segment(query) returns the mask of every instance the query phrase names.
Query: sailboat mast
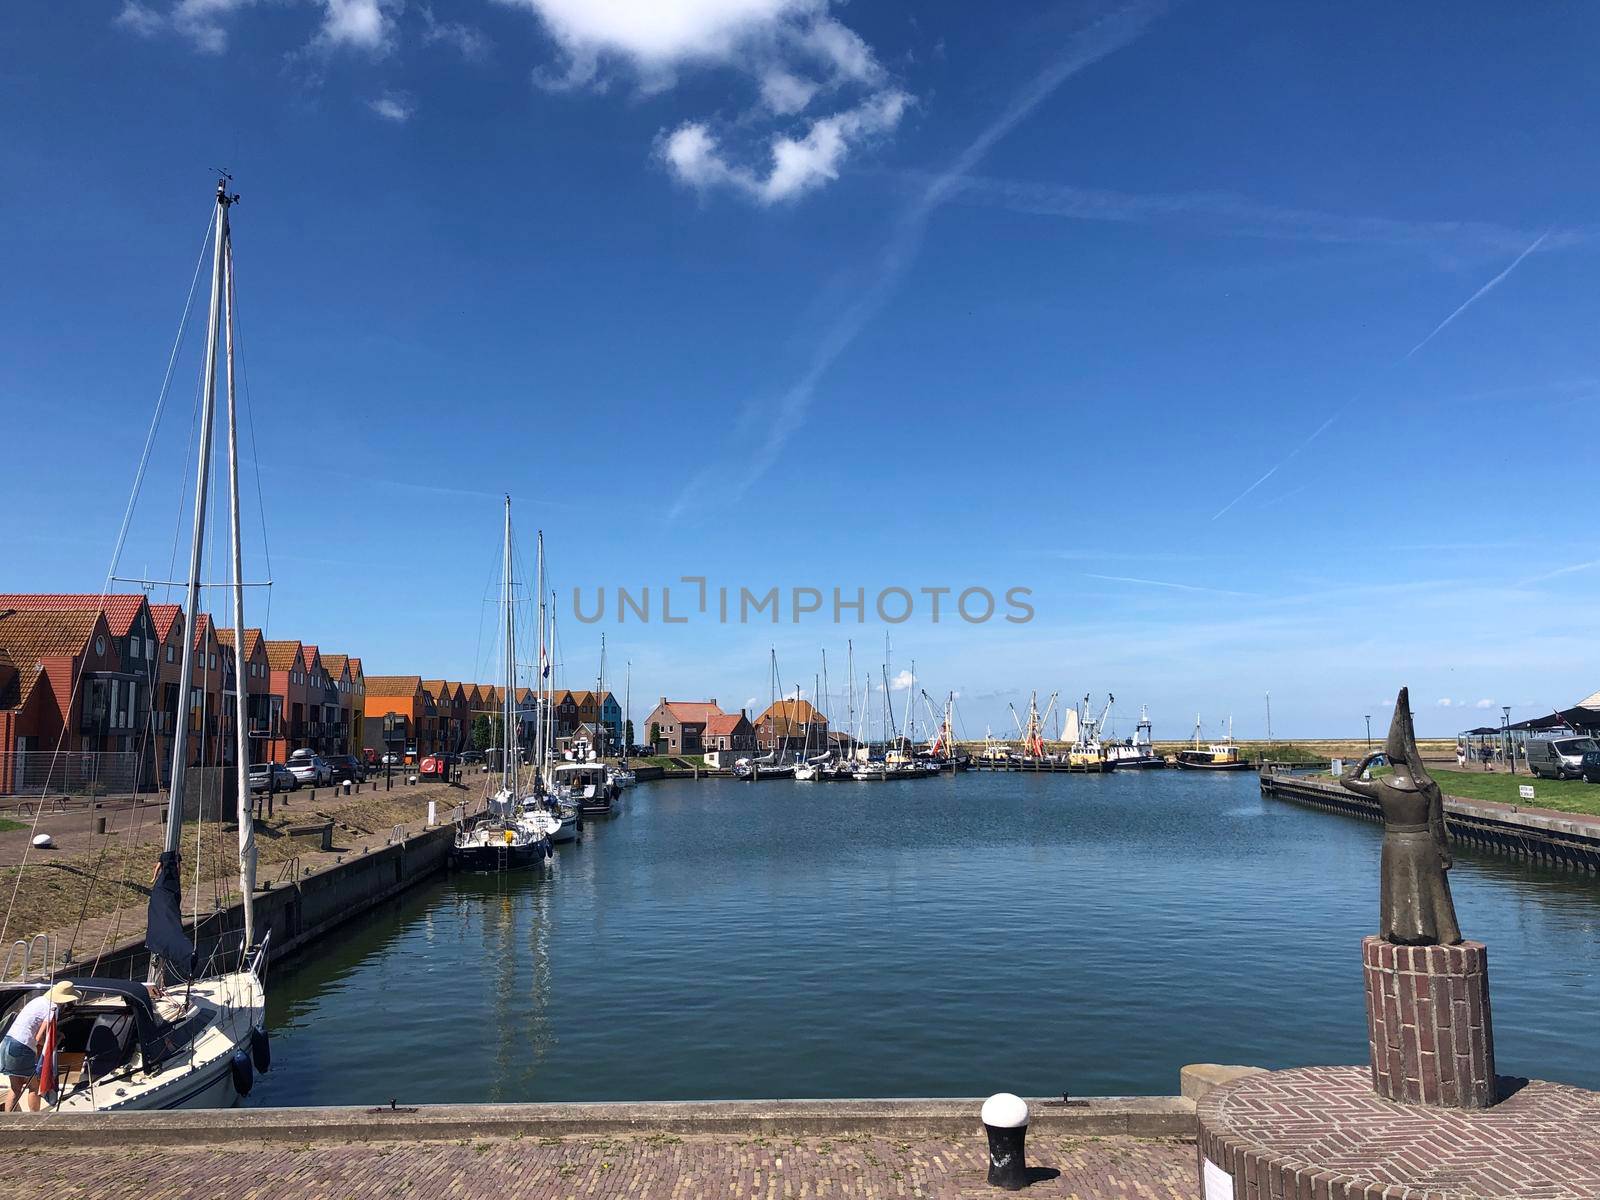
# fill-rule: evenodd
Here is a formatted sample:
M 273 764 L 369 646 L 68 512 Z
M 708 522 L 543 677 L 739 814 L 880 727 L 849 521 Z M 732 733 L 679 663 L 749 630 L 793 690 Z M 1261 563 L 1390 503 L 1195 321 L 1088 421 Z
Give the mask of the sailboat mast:
M 536 580 L 538 599 L 538 673 L 535 685 L 534 716 L 535 721 L 534 740 L 535 793 L 543 794 L 546 750 L 544 708 L 549 702 L 548 660 L 547 656 L 544 589 L 544 551 L 542 529 L 537 535 Z
M 856 727 L 854 706 L 855 694 L 853 671 L 853 639 L 847 639 L 847 655 L 848 707 L 848 732 L 852 740 L 850 748 L 850 756 L 853 760 L 858 757 L 853 743 L 859 732 Z
M 502 739 L 502 785 L 514 793 L 515 768 L 513 755 L 514 737 L 513 720 L 515 708 L 515 659 L 512 580 L 511 501 L 508 493 L 505 498 L 505 517 L 503 563 L 505 686 L 502 701 L 503 728 Z
M 176 855 L 181 841 L 194 665 L 194 635 L 197 619 L 208 489 L 217 368 L 217 352 L 223 299 L 228 206 L 233 202 L 224 179 L 218 182 L 216 201 L 218 207 L 213 250 L 214 263 L 205 358 L 191 550 L 184 609 L 185 624 L 179 683 L 179 712 L 174 736 L 166 834 L 164 852 Z
M 255 944 L 253 897 L 257 856 L 249 783 L 249 755 L 240 514 L 240 476 L 238 460 L 234 330 L 234 273 L 226 204 L 221 209 L 222 241 L 225 252 L 225 305 L 227 428 L 234 639 L 235 741 L 236 807 L 238 824 L 239 874 L 244 924 L 244 944 L 247 949 Z

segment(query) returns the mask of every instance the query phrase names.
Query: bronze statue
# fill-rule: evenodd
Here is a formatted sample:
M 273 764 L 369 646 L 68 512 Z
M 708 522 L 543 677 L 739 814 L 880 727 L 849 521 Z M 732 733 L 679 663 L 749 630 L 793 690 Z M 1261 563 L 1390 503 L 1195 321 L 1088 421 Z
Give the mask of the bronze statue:
M 1347 789 L 1378 801 L 1385 829 L 1381 858 L 1380 937 L 1387 942 L 1410 945 L 1453 945 L 1462 941 L 1446 875 L 1452 864 L 1445 826 L 1441 791 L 1424 766 L 1416 744 L 1407 688 L 1400 689 L 1384 751 L 1370 753 L 1341 781 Z M 1374 780 L 1362 780 L 1363 771 L 1380 755 L 1388 760 L 1393 772 Z

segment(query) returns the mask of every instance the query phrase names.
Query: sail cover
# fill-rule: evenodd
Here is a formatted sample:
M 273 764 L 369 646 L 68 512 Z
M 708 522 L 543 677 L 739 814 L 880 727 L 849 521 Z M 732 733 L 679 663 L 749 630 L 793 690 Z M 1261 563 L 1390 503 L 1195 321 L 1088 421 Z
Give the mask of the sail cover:
M 192 979 L 194 966 L 194 948 L 184 929 L 181 911 L 181 877 L 177 852 L 165 852 L 160 855 L 157 877 L 151 891 L 148 908 L 145 948 L 160 959 L 166 975 L 184 981 Z

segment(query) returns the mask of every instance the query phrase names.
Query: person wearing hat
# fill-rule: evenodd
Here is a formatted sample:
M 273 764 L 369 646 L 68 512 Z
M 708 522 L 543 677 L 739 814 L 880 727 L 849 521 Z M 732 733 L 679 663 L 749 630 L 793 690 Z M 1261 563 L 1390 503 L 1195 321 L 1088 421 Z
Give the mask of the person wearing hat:
M 38 1112 L 41 1102 L 39 1091 L 40 1062 L 39 1057 L 46 1028 L 57 1015 L 60 1008 L 81 998 L 81 992 L 70 983 L 62 981 L 28 1002 L 20 1011 L 0 1043 L 0 1069 L 8 1078 L 9 1089 L 0 1111 L 15 1112 L 19 1104 L 28 1111 Z

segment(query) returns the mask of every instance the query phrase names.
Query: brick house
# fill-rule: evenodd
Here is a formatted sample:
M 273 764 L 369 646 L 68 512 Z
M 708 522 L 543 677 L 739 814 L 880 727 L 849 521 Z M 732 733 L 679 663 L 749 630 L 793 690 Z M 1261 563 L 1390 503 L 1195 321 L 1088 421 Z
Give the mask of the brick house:
M 266 758 L 272 761 L 284 762 L 292 751 L 306 746 L 308 739 L 308 690 L 306 680 L 307 673 L 302 644 L 297 640 L 268 640 L 265 645 L 269 666 L 268 708 L 270 735 L 266 744 Z
M 232 692 L 232 663 L 224 652 L 209 614 L 201 613 L 192 626 L 192 686 L 187 710 L 189 723 L 188 764 L 214 766 L 232 763 L 234 756 Z
M 757 748 L 756 732 L 745 712 L 741 710 L 738 714 L 720 714 L 710 717 L 706 723 L 702 737 L 705 752 L 754 752 Z
M 706 748 L 704 740 L 708 723 L 715 717 L 725 716 L 714 698 L 704 702 L 670 701 L 662 697 L 645 721 L 646 739 L 653 740 L 654 753 L 674 755 L 703 753 Z
M 754 721 L 758 747 L 764 752 L 782 750 L 796 754 L 809 755 L 828 749 L 828 720 L 810 702 L 802 699 L 777 700 Z
M 140 754 L 140 786 L 155 786 L 157 758 L 153 739 L 149 737 L 152 700 L 156 695 L 157 641 L 151 608 L 144 593 L 0 593 L 0 611 L 36 612 L 53 611 L 99 611 L 105 616 L 107 635 L 117 652 L 120 671 L 134 677 L 138 684 L 134 692 L 133 725 L 112 749 Z
M 249 756 L 252 763 L 267 761 L 266 753 L 271 740 L 270 667 L 265 642 L 259 629 L 246 629 L 244 637 L 245 657 L 247 723 Z M 221 651 L 231 666 L 234 660 L 234 630 L 218 628 L 215 635 Z M 175 699 L 177 675 L 174 667 L 172 687 Z M 230 722 L 233 714 L 231 695 L 228 700 Z
M 363 711 L 362 745 L 380 754 L 393 753 L 404 756 L 412 747 L 423 753 L 422 724 L 426 697 L 420 676 L 406 676 L 372 676 L 365 679 L 365 703 Z
M 365 707 L 366 682 L 361 658 L 352 655 L 348 660 L 350 709 L 349 718 L 348 753 L 358 756 L 363 745 L 363 731 Z
M 337 697 L 336 732 L 330 740 L 328 751 L 334 754 L 354 754 L 352 735 L 355 729 L 356 712 L 355 699 L 355 682 L 351 664 L 359 665 L 359 660 L 341 654 L 322 654 L 322 661 Z
M 142 657 L 133 670 L 124 670 L 119 646 L 101 609 L 30 611 L 0 607 L 0 773 L 0 791 L 82 787 L 97 784 L 111 790 L 126 790 L 140 783 L 140 757 L 127 748 L 139 730 L 138 695 L 149 679 Z

